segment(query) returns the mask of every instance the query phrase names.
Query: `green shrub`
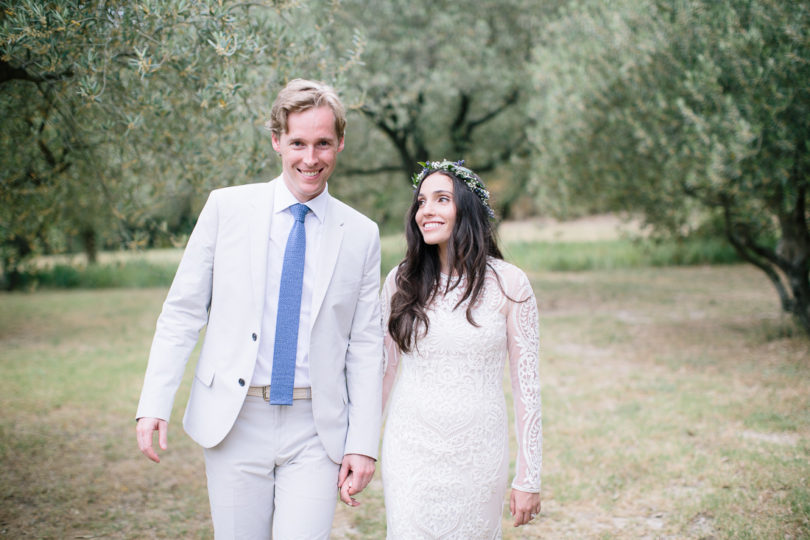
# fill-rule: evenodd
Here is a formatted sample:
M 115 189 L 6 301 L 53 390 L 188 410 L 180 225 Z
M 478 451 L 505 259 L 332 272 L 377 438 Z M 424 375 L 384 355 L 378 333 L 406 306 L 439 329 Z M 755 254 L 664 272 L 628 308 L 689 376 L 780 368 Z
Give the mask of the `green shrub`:
M 103 264 L 75 266 L 62 264 L 58 264 L 48 268 L 31 271 L 26 275 L 26 282 L 30 288 L 72 288 L 91 289 L 114 288 L 135 288 L 169 286 L 176 271 L 177 265 L 168 263 L 160 264 L 139 260 L 132 261 Z

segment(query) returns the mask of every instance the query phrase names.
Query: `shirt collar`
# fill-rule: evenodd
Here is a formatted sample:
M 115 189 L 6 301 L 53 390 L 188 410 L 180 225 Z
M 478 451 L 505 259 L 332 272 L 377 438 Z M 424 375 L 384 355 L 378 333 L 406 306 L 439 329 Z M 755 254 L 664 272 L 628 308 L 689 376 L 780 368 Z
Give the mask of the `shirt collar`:
M 273 213 L 277 214 L 288 209 L 291 206 L 300 202 L 294 196 L 287 187 L 282 177 L 276 184 Z M 309 208 L 311 213 L 322 223 L 324 219 L 327 207 L 329 197 L 328 184 L 319 195 L 305 203 Z

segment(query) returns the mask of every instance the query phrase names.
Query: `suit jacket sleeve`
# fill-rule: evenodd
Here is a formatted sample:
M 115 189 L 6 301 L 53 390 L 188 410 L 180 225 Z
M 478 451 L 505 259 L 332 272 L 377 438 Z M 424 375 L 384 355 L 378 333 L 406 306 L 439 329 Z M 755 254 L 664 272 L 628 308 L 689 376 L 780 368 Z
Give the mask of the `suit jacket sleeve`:
M 355 308 L 345 365 L 348 396 L 348 430 L 344 454 L 360 454 L 377 458 L 381 421 L 382 375 L 382 331 L 379 296 L 380 280 L 380 244 L 378 231 L 376 225 L 371 225 L 372 233 L 367 248 L 358 300 Z
M 187 361 L 199 338 L 200 332 L 207 322 L 212 290 L 213 266 L 218 224 L 216 192 L 212 192 L 201 213 L 191 235 L 157 322 L 136 417 L 153 417 L 169 420 L 175 395 L 181 382 Z

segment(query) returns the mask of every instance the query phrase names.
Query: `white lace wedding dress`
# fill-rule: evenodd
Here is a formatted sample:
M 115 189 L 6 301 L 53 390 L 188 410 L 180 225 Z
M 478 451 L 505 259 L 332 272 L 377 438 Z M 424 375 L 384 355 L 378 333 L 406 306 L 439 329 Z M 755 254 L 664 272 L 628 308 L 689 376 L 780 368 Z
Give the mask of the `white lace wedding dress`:
M 401 364 L 388 404 L 381 459 L 389 540 L 448 539 L 468 540 L 501 538 L 501 522 L 509 469 L 508 419 L 503 389 L 504 362 L 508 355 L 514 402 L 518 451 L 513 488 L 529 492 L 540 492 L 542 452 L 541 400 L 538 370 L 538 317 L 536 301 L 527 276 L 516 267 L 499 259 L 491 259 L 483 292 L 472 312 L 477 327 L 466 321 L 466 302 L 453 310 L 464 290 L 464 283 L 435 300 L 426 311 L 430 321 L 428 334 L 417 341 L 418 349 L 401 356 L 387 333 L 390 299 L 395 289 L 395 269 L 387 276 L 381 298 L 386 329 L 386 378 L 392 378 Z M 496 281 L 497 273 L 506 295 Z

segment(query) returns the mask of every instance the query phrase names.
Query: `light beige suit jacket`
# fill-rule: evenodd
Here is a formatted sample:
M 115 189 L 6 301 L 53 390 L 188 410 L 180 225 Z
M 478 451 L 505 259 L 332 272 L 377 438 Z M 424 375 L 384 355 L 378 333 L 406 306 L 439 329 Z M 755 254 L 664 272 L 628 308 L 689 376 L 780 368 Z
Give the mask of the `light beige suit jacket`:
M 274 183 L 284 181 L 279 177 L 271 182 L 214 189 L 199 216 L 158 320 L 136 417 L 154 417 L 168 420 L 187 362 L 203 327 L 207 327 L 183 422 L 186 432 L 204 448 L 215 446 L 228 434 L 243 404 L 256 363 L 263 314 L 269 234 L 272 223 Z M 339 464 L 344 454 L 355 453 L 377 458 L 380 427 L 382 364 L 382 330 L 378 296 L 380 276 L 380 248 L 378 228 L 374 222 L 331 196 L 326 210 L 313 295 L 315 303 L 311 328 L 309 359 L 314 419 L 318 434 L 330 458 Z

